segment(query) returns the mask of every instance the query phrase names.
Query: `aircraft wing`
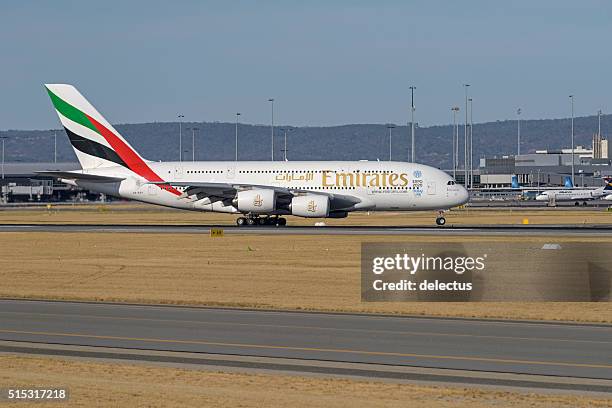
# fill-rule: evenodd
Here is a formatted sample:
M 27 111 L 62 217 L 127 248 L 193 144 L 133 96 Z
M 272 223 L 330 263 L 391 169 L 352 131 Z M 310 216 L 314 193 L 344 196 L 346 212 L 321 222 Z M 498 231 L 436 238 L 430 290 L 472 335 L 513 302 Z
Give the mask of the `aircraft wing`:
M 280 200 L 290 201 L 295 196 L 303 194 L 317 194 L 329 197 L 331 208 L 335 210 L 347 209 L 361 202 L 359 198 L 348 195 L 299 189 L 292 189 L 276 186 L 239 183 L 190 182 L 153 182 L 150 184 L 160 184 L 171 185 L 177 187 L 186 187 L 183 192 L 186 197 L 195 196 L 199 199 L 208 198 L 212 201 L 223 201 L 233 199 L 239 191 L 255 189 L 255 188 L 266 189 L 271 189 L 275 191 Z
M 67 171 L 37 171 L 36 174 L 43 176 L 66 179 L 82 180 L 84 181 L 104 183 L 118 182 L 124 180 L 125 178 L 118 177 L 106 176 L 83 173 Z

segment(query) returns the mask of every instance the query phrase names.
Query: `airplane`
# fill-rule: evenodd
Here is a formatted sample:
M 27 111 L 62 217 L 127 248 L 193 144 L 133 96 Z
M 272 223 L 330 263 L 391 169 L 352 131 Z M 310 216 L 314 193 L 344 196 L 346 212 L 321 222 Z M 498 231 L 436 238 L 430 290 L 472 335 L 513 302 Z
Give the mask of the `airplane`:
M 521 195 L 520 198 L 524 200 L 535 200 L 537 196 L 541 194 L 542 191 L 553 190 L 559 190 L 559 186 L 538 186 L 537 188 L 525 186 L 521 186 L 518 181 L 518 175 L 512 175 L 511 189 L 514 191 L 521 191 Z M 574 187 L 570 176 L 564 176 L 564 188 L 570 189 Z
M 605 185 L 601 187 L 593 189 L 581 188 L 577 188 L 557 190 L 551 190 L 545 191 L 536 196 L 536 201 L 549 201 L 554 197 L 555 201 L 575 201 L 576 206 L 580 205 L 581 200 L 584 207 L 588 204 L 585 201 L 599 199 L 607 199 L 608 196 L 612 194 L 612 178 L 604 177 Z
M 74 86 L 66 84 L 45 84 L 48 94 L 77 156 L 82 169 L 71 171 L 45 171 L 38 174 L 60 179 L 64 183 L 111 196 L 186 210 L 215 212 L 239 215 L 236 221 L 237 225 L 286 225 L 285 215 L 318 218 L 343 218 L 353 211 L 405 211 L 438 210 L 437 225 L 445 225 L 443 211 L 467 203 L 469 196 L 468 191 L 443 171 L 426 165 L 393 161 L 385 162 L 347 161 L 230 161 L 156 162 L 144 159 L 82 95 Z

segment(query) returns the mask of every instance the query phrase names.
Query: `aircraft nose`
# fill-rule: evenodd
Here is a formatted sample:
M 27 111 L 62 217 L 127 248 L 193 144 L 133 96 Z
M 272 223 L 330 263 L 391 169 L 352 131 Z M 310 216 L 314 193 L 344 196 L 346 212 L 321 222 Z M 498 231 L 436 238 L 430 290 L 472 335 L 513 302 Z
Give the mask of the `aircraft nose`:
M 468 190 L 464 187 L 463 186 L 459 186 L 459 190 L 457 193 L 457 197 L 458 201 L 457 206 L 465 204 L 469 201 L 469 194 Z

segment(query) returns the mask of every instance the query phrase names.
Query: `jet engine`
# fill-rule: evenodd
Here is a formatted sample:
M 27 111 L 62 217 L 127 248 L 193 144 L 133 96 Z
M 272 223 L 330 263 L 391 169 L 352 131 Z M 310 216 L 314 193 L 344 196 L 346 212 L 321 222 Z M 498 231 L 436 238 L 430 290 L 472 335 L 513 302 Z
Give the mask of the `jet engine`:
M 293 197 L 290 206 L 292 215 L 304 217 L 327 217 L 329 214 L 329 209 L 330 205 L 328 196 L 317 194 L 307 194 Z
M 274 190 L 268 189 L 253 189 L 249 190 L 239 191 L 234 201 L 234 204 L 240 212 L 261 213 L 269 213 L 276 210 L 276 194 Z

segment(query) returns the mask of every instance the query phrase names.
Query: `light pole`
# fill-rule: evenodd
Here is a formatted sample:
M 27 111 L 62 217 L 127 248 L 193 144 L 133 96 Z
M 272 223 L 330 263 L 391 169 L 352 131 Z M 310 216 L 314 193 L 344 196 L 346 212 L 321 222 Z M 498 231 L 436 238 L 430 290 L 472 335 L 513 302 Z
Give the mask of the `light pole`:
M 272 103 L 271 104 L 271 158 L 273 162 L 274 160 L 274 98 L 271 98 L 267 100 Z
M 389 125 L 387 126 L 389 133 L 389 161 L 393 160 L 392 159 L 392 129 L 396 128 L 395 127 L 395 125 Z
M 468 187 L 467 164 L 468 146 L 467 148 L 468 141 L 467 143 L 468 137 L 468 90 L 469 84 L 463 84 L 465 92 L 465 116 L 464 139 L 464 185 L 466 188 Z
M 238 161 L 238 122 L 239 116 L 242 114 L 239 112 L 236 113 L 235 130 L 235 161 Z
M 520 106 L 517 110 L 517 156 L 521 154 L 520 152 L 521 142 L 521 124 L 520 117 L 521 113 L 521 109 Z
M 469 184 L 470 188 L 473 188 L 473 99 L 469 97 L 470 112 L 470 116 L 469 137 Z
M 459 111 L 459 107 L 456 106 L 450 109 L 453 113 L 453 130 L 452 128 L 453 136 L 453 150 L 452 154 L 453 172 L 453 177 L 455 180 L 456 175 L 458 156 L 458 129 L 456 117 Z
M 5 140 L 8 138 L 5 136 L 0 136 L 1 142 L 2 140 L 1 163 L 1 179 L 4 180 L 5 178 L 5 172 L 4 168 L 5 158 Z
M 54 131 L 54 163 L 57 163 L 57 131 Z
M 574 123 L 574 95 L 569 95 L 571 107 L 571 170 L 572 174 L 571 178 L 573 187 L 575 185 L 574 178 Z
M 191 129 L 192 131 L 192 162 L 195 162 L 195 132 L 199 130 L 199 128 L 195 127 Z
M 182 161 L 182 120 L 184 117 L 184 115 L 180 114 L 177 115 L 179 122 L 179 161 L 183 162 Z
M 5 170 L 4 172 L 5 154 L 5 142 L 6 136 L 0 136 L 1 144 L 2 144 L 1 155 L 1 172 L 0 195 L 0 202 L 5 203 L 7 202 L 7 199 L 8 189 L 5 194 L 4 188 Z
M 416 160 L 415 149 L 415 131 L 414 114 L 415 110 L 414 101 L 414 92 L 416 88 L 415 86 L 410 86 L 409 88 L 411 91 L 411 161 L 413 164 Z
M 283 151 L 284 155 L 284 161 L 287 161 L 287 133 L 288 131 L 292 131 L 294 129 L 288 128 L 290 129 L 285 128 L 284 131 L 284 147 Z

